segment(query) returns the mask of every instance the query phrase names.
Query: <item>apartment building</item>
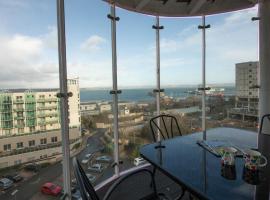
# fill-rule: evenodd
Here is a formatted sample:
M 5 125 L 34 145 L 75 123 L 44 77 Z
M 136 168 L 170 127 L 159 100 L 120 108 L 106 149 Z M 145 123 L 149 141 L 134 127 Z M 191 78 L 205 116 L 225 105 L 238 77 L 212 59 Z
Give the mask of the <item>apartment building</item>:
M 18 164 L 31 161 L 51 157 L 49 156 L 61 155 L 61 150 L 60 99 L 57 97 L 58 89 L 40 89 L 28 90 L 16 89 L 15 90 L 1 91 L 0 96 L 0 168 L 7 167 Z M 69 125 L 70 129 L 70 142 L 73 143 L 80 139 L 80 103 L 79 82 L 78 78 L 68 80 L 68 91 L 72 93 L 72 95 L 68 100 Z M 30 152 L 31 156 L 27 156 Z
M 257 111 L 258 109 L 258 95 L 259 97 L 258 91 L 259 93 L 258 87 L 259 63 L 257 62 L 243 62 L 245 63 L 240 63 L 236 64 L 236 105 L 235 107 L 239 108 L 243 108 L 249 111 Z
M 258 81 L 259 73 L 259 62 L 255 61 L 256 62 L 251 62 L 237 63 L 235 69 L 236 94 L 235 101 L 235 107 L 232 109 L 228 110 L 228 117 L 241 116 L 242 120 L 249 119 L 257 119 L 258 115 L 258 106 L 259 94 L 258 85 L 259 79 Z

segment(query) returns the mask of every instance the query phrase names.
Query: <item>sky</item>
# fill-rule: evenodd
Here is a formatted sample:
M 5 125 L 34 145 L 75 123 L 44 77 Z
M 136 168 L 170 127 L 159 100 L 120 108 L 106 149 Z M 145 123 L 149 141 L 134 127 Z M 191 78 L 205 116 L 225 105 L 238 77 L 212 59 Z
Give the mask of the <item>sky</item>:
M 56 0 L 0 0 L 0 66 L 1 70 L 0 77 L 0 88 L 46 88 L 59 86 L 59 73 L 57 39 L 57 29 Z M 110 20 L 108 20 L 109 6 L 101 0 L 65 0 L 67 57 L 68 78 L 79 77 L 81 87 L 111 87 L 112 83 L 111 34 Z M 257 16 L 257 7 L 247 10 L 206 17 L 206 23 L 212 26 L 206 33 L 206 84 L 235 84 L 235 63 L 253 61 L 258 60 L 258 22 L 251 22 L 251 17 Z M 117 23 L 117 48 L 118 70 L 118 88 L 131 87 L 155 86 L 156 81 L 155 73 L 156 69 L 155 48 L 155 31 L 151 28 L 155 21 L 154 17 L 117 9 L 116 12 L 120 19 Z M 202 83 L 202 32 L 197 28 L 201 21 L 201 17 L 195 18 L 161 18 L 159 23 L 165 27 L 160 33 L 161 59 L 161 86 L 188 85 L 196 85 Z

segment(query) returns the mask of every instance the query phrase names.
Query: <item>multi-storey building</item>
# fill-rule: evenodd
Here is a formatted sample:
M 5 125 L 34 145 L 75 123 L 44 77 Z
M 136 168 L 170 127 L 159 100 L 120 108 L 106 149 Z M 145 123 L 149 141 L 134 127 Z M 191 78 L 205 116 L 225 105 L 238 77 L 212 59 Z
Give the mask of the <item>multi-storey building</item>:
M 61 156 L 61 148 L 60 101 L 57 97 L 58 89 L 40 89 L 28 90 L 14 90 L 2 91 L 0 94 L 0 168 L 6 167 L 34 160 L 45 158 L 59 154 Z M 69 97 L 68 102 L 69 121 L 70 133 L 70 140 L 72 144 L 80 138 L 80 103 L 79 82 L 78 78 L 68 80 L 68 91 L 72 93 L 72 97 Z
M 236 64 L 236 89 L 235 108 L 232 109 L 228 111 L 228 116 L 233 115 L 237 115 L 241 116 L 243 120 L 247 117 L 253 117 L 257 118 L 258 114 L 258 104 L 259 94 L 258 87 L 259 67 L 259 63 L 257 62 L 243 62 L 245 63 L 240 63 Z
M 254 111 L 258 110 L 258 79 L 259 63 L 257 62 L 247 62 L 243 63 L 240 63 L 236 64 L 236 107 L 240 107 L 245 108 L 249 111 Z

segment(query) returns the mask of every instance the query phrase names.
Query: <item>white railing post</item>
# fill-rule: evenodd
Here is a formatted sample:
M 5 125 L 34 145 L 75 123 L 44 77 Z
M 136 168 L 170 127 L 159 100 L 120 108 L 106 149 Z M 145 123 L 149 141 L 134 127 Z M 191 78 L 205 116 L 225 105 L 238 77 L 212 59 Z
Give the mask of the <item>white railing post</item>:
M 117 176 L 119 176 L 119 139 L 118 110 L 118 94 L 122 92 L 118 90 L 117 77 L 117 57 L 116 38 L 116 21 L 119 21 L 119 17 L 116 17 L 115 6 L 112 2 L 111 7 L 111 12 L 108 16 L 108 17 L 111 21 L 111 32 L 112 52 L 112 72 L 113 84 L 113 88 L 110 92 L 113 96 L 113 114 L 114 118 L 113 122 L 114 138 L 114 159 L 115 165 L 114 163 L 116 177 Z
M 156 90 L 155 88 L 153 92 L 156 94 L 156 114 L 157 116 L 160 115 L 160 92 L 162 92 L 165 90 L 160 88 L 160 30 L 164 28 L 163 26 L 160 26 L 159 21 L 159 16 L 157 16 L 156 19 L 156 25 L 153 25 L 152 28 L 156 30 Z M 158 129 L 158 141 L 160 141 L 160 134 Z M 158 119 L 157 123 L 160 128 L 160 119 Z
M 204 31 L 208 28 L 210 28 L 210 25 L 205 26 L 205 16 L 202 16 L 202 25 L 201 25 L 197 28 L 202 29 L 202 87 L 198 89 L 200 89 L 202 93 L 202 126 L 203 136 L 203 140 L 206 140 L 206 88 L 207 90 L 206 85 L 206 31 Z
M 57 0 L 57 13 L 58 35 L 58 43 L 59 65 L 59 73 L 60 89 L 60 93 L 57 94 L 60 99 L 61 124 L 62 147 L 63 159 L 63 185 L 65 194 L 67 194 L 67 198 L 71 200 L 70 177 L 70 155 L 69 138 L 69 134 L 68 111 L 68 97 L 69 97 L 67 85 L 67 74 L 66 53 L 66 49 L 65 26 L 65 17 L 64 0 Z

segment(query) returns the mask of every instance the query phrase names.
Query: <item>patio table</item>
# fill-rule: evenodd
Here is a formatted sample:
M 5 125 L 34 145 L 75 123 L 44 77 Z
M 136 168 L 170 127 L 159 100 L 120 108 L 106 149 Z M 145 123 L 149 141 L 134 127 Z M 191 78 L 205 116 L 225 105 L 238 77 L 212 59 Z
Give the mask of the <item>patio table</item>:
M 181 136 L 166 140 L 161 143 L 166 148 L 154 148 L 158 145 L 156 143 L 144 145 L 140 150 L 141 156 L 168 176 L 181 185 L 186 187 L 188 191 L 189 191 L 197 196 L 201 199 L 230 200 L 242 200 L 254 199 L 255 190 L 256 186 L 248 183 L 243 179 L 244 161 L 242 157 L 236 157 L 235 164 L 236 179 L 232 180 L 225 178 L 221 175 L 221 162 L 220 158 L 211 153 L 197 144 L 197 141 L 202 139 L 202 132 L 200 132 L 184 136 Z M 257 133 L 245 130 L 230 128 L 215 128 L 207 131 L 207 140 L 217 139 L 218 140 L 226 140 L 240 148 L 257 148 Z M 259 182 L 255 184 L 260 184 L 267 180 L 260 172 L 259 177 L 260 177 Z

